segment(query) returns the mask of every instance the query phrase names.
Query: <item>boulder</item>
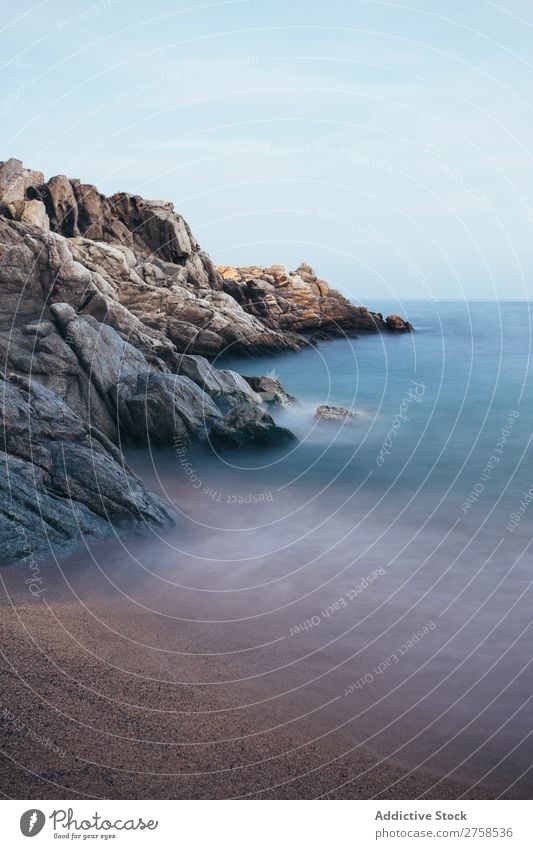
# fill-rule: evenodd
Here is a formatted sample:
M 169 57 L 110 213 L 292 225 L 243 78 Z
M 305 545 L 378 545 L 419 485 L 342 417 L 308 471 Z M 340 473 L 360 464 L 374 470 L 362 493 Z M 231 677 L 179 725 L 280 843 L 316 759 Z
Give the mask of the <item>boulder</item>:
M 231 409 L 224 417 L 223 421 L 215 425 L 210 431 L 210 440 L 217 449 L 239 449 L 245 446 L 275 446 L 289 443 L 297 439 L 289 429 L 276 425 L 271 416 L 259 407 L 250 403 L 243 403 Z
M 30 200 L 24 202 L 24 205 L 21 214 L 20 220 L 24 223 L 38 228 L 47 232 L 50 228 L 49 221 L 44 204 L 38 200 Z
M 387 317 L 386 320 L 387 329 L 392 331 L 403 332 L 412 332 L 412 326 L 410 322 L 406 321 L 396 314 L 392 314 Z
M 78 223 L 79 217 L 79 209 L 76 196 L 70 181 L 65 175 L 58 175 L 51 178 L 45 186 L 35 192 L 37 196 L 45 205 L 51 227 L 54 231 L 68 237 L 81 235 Z
M 51 304 L 50 310 L 64 342 L 74 357 L 78 379 L 74 386 L 71 380 L 64 381 L 68 402 L 79 415 L 86 416 L 113 440 L 117 435 L 116 410 L 110 397 L 110 391 L 120 381 L 149 370 L 149 365 L 143 353 L 127 342 L 111 327 L 98 321 L 91 316 L 78 315 L 68 303 Z
M 116 398 L 118 421 L 121 434 L 125 441 L 151 445 L 174 445 L 207 438 L 207 433 L 214 424 L 222 420 L 222 414 L 209 396 L 186 376 L 166 374 L 154 372 L 145 372 L 137 375 L 131 375 L 117 383 L 112 394 Z
M 0 562 L 25 558 L 31 564 L 36 556 L 70 550 L 84 539 L 93 539 L 110 534 L 113 527 L 145 529 L 152 525 L 164 526 L 172 521 L 172 514 L 163 501 L 147 492 L 143 484 L 128 467 L 120 453 L 103 434 L 83 421 L 59 398 L 41 384 L 14 377 L 10 380 L 0 377 L 0 462 L 3 472 L 0 478 Z
M 315 414 L 315 418 L 320 421 L 353 424 L 357 418 L 357 414 L 341 406 L 320 405 L 317 409 Z
M 40 185 L 45 181 L 42 172 L 34 171 L 30 169 L 24 169 L 22 161 L 12 158 L 4 162 L 0 162 L 0 207 L 13 202 L 21 202 L 25 200 L 27 191 L 30 187 Z
M 399 316 L 383 316 L 352 304 L 302 263 L 293 273 L 281 266 L 217 269 L 171 203 L 120 192 L 108 198 L 92 186 L 60 174 L 46 182 L 42 173 L 24 168 L 20 159 L 0 163 L 0 357 L 10 380 L 1 379 L 4 427 L 0 449 L 6 473 L 0 481 L 0 538 L 7 558 L 72 544 L 83 535 L 95 537 L 108 533 L 112 524 L 144 525 L 169 522 L 167 506 L 149 493 L 127 467 L 116 445 L 121 439 L 131 443 L 161 445 L 210 438 L 218 448 L 283 444 L 295 438 L 289 430 L 278 426 L 259 404 L 281 407 L 294 402 L 278 381 L 268 376 L 244 378 L 232 370 L 215 368 L 207 359 L 227 352 L 252 354 L 302 348 L 311 332 L 324 338 L 367 330 L 412 330 Z M 341 420 L 356 416 L 343 410 Z
M 45 231 L 49 231 L 49 221 L 44 204 L 38 200 L 14 200 L 6 203 L 2 210 L 3 214 L 12 219 Z
M 352 304 L 342 295 L 317 276 L 309 265 L 303 263 L 294 271 L 288 271 L 284 266 L 276 265 L 268 267 L 255 266 L 238 268 L 229 266 L 218 266 L 217 269 L 223 280 L 225 290 L 235 298 L 246 310 L 259 318 L 268 325 L 287 331 L 299 332 L 320 329 L 330 338 L 341 336 L 358 330 L 375 332 L 386 328 L 384 322 L 376 314 Z
M 23 165 L 22 161 L 14 158 L 11 158 L 6 161 L 0 163 L 0 204 L 3 205 L 12 202 L 23 201 L 25 194 L 25 184 L 23 174 Z

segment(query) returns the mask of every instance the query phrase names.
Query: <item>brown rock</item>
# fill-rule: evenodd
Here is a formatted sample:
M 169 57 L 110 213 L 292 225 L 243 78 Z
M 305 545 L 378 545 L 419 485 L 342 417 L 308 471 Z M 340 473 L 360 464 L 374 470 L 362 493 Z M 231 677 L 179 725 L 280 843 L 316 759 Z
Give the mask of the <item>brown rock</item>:
M 404 320 L 400 316 L 393 314 L 386 318 L 386 324 L 388 329 L 393 331 L 406 332 L 412 332 L 412 326 L 409 322 Z
M 369 312 L 366 307 L 356 307 L 336 290 L 330 288 L 324 280 L 319 279 L 309 265 L 302 263 L 295 271 L 289 272 L 282 266 L 237 268 L 228 266 L 219 266 L 217 270 L 223 279 L 224 289 L 243 306 L 246 311 L 258 317 L 267 325 L 289 331 L 298 332 L 320 328 L 330 338 L 358 331 L 374 332 L 387 329 L 382 317 L 375 313 Z
M 47 215 L 45 206 L 40 200 L 30 200 L 24 202 L 23 208 L 21 213 L 20 220 L 24 223 L 38 228 L 47 232 L 50 229 L 49 220 Z

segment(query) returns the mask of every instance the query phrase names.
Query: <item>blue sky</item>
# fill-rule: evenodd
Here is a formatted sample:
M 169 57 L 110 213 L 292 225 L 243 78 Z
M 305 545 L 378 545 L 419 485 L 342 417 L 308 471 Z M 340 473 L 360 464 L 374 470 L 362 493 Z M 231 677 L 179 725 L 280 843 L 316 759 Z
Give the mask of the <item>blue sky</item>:
M 50 176 L 61 172 L 95 184 L 107 194 L 119 190 L 172 200 L 206 250 L 220 263 L 297 265 L 304 260 L 356 301 L 416 298 L 533 298 L 533 8 L 529 0 L 452 2 L 417 0 L 412 2 L 247 0 L 224 3 L 100 0 L 90 3 L 22 1 L 4 12 L 2 24 L 1 160 L 13 155 Z

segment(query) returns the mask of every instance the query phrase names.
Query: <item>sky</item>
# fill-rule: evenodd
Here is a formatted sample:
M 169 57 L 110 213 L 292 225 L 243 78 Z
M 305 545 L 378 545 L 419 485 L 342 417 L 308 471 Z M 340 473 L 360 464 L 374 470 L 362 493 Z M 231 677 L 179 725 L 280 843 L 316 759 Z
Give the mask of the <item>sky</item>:
M 505 4 L 476 0 L 412 0 L 406 3 L 371 0 L 240 0 L 205 3 L 200 0 L 95 0 L 89 3 L 21 0 L 5 6 L 0 26 L 2 85 L 0 100 L 0 161 L 13 156 L 50 177 L 59 172 L 95 185 L 107 195 L 118 190 L 171 201 L 188 222 L 201 245 L 218 264 L 298 266 L 302 261 L 355 301 L 460 298 L 533 300 L 533 4 L 528 0 L 506 0 Z

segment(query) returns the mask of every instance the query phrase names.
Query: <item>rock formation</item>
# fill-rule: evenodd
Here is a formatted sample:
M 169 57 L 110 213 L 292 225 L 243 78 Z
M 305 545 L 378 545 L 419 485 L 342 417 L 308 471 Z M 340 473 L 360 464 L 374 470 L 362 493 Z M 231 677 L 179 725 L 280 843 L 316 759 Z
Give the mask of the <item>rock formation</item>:
M 217 268 L 223 280 L 224 289 L 250 313 L 261 319 L 266 326 L 287 331 L 299 332 L 320 329 L 312 338 L 316 340 L 358 332 L 370 332 L 411 329 L 407 322 L 400 327 L 394 321 L 384 320 L 382 314 L 368 311 L 364 306 L 357 307 L 317 276 L 309 265 L 302 263 L 294 272 L 288 272 L 284 266 L 276 265 L 266 268 L 253 266 L 241 268 L 222 266 Z
M 285 407 L 297 404 L 297 399 L 286 392 L 280 381 L 271 376 L 250 376 L 242 375 L 251 388 L 257 395 L 262 403 L 276 407 Z
M 413 328 L 410 323 L 411 322 L 406 321 L 396 314 L 392 314 L 386 318 L 386 324 L 389 329 L 394 331 L 405 332 L 411 332 Z
M 281 267 L 244 269 L 216 268 L 170 203 L 122 193 L 105 198 L 95 187 L 60 175 L 45 181 L 43 173 L 26 169 L 18 159 L 0 163 L 0 364 L 3 396 L 5 485 L 0 503 L 0 538 L 5 542 L 4 557 L 20 557 L 20 541 L 13 536 L 13 521 L 29 531 L 31 551 L 78 540 L 80 532 L 95 536 L 109 532 L 110 523 L 161 523 L 171 520 L 167 508 L 128 471 L 116 444 L 166 445 L 202 440 L 227 449 L 250 444 L 280 444 L 293 438 L 288 430 L 278 427 L 264 408 L 293 402 L 278 381 L 265 377 L 243 377 L 231 371 L 216 369 L 204 358 L 230 351 L 255 353 L 276 350 L 295 350 L 310 343 L 305 333 L 315 330 L 325 335 L 364 330 L 410 330 L 397 315 L 383 321 L 381 315 L 354 306 L 303 265 L 290 274 Z M 64 422 L 65 428 L 54 431 L 53 420 Z
M 277 426 L 271 416 L 255 404 L 243 403 L 233 408 L 227 413 L 222 422 L 215 424 L 210 433 L 210 439 L 216 448 L 237 449 L 251 445 L 276 445 L 292 442 L 295 438 L 291 431 L 286 428 Z
M 2 561 L 26 558 L 28 562 L 49 548 L 65 550 L 81 538 L 90 539 L 110 534 L 112 526 L 141 528 L 169 523 L 172 517 L 168 507 L 157 497 L 148 493 L 142 483 L 127 466 L 120 452 L 97 428 L 87 424 L 61 399 L 37 381 L 29 381 L 14 377 L 7 381 L 2 375 L 0 381 L 0 458 L 2 465 L 0 480 L 0 549 Z

